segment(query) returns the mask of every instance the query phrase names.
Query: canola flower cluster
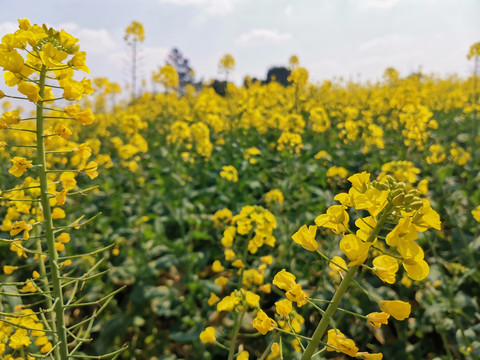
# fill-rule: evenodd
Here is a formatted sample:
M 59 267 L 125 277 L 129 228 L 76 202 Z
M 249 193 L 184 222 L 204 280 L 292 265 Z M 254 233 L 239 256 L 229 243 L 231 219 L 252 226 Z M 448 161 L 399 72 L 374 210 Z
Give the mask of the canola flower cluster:
M 322 227 L 342 236 L 338 246 L 348 260 L 348 265 L 343 257 L 336 256 L 331 259 L 329 265 L 334 272 L 342 274 L 343 282 L 347 286 L 360 266 L 371 271 L 385 283 L 395 284 L 400 262 L 410 278 L 417 281 L 425 279 L 429 272 L 429 265 L 425 262 L 423 249 L 414 241 L 418 238 L 418 232 L 423 232 L 431 228 L 440 230 L 440 217 L 431 207 L 427 199 L 421 199 L 419 191 L 395 179 L 389 175 L 385 175 L 385 181 L 370 180 L 370 173 L 363 172 L 348 177 L 352 185 L 348 193 L 340 193 L 334 198 L 341 204 L 329 207 L 326 212 L 315 219 L 315 225 L 303 225 L 292 237 L 293 241 L 309 251 L 318 252 L 324 259 L 330 259 L 320 252 L 316 238 L 317 228 Z M 300 307 L 312 302 L 309 296 L 296 281 L 294 275 L 284 269 L 275 275 L 273 285 L 285 291 L 286 299 L 280 301 L 288 301 L 288 307 L 277 301 L 276 306 L 277 314 L 288 318 L 293 303 Z M 411 311 L 411 304 L 400 300 L 382 300 L 378 302 L 380 311 L 361 316 L 371 325 L 377 327 L 388 323 L 389 316 L 401 321 L 408 318 Z M 362 359 L 382 359 L 382 354 L 361 352 L 352 339 L 348 339 L 339 329 L 328 329 L 328 338 L 323 350 L 339 352 Z M 322 321 L 319 326 L 323 326 L 319 334 L 311 339 L 307 348 L 302 346 L 306 354 L 313 343 L 313 350 L 319 345 L 329 319 L 335 312 L 338 304 L 333 299 L 326 311 L 322 311 Z M 276 321 L 268 317 L 263 311 L 259 311 L 252 325 L 262 334 L 278 329 Z M 355 209 L 358 217 L 355 221 L 356 231 L 351 230 L 349 208 Z M 365 264 L 371 253 L 375 254 L 370 265 Z M 314 353 L 310 352 L 306 359 Z

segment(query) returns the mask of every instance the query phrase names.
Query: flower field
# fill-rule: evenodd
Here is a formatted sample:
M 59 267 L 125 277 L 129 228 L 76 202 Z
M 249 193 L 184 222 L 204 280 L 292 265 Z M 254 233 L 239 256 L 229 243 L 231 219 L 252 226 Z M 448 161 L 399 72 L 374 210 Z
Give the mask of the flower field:
M 0 252 L 0 359 L 46 359 L 269 359 L 480 359 L 480 82 L 478 76 L 442 78 L 418 73 L 402 78 L 394 68 L 386 69 L 381 83 L 357 83 L 340 80 L 310 83 L 308 71 L 291 58 L 289 86 L 246 79 L 242 87 L 228 82 L 223 96 L 206 84 L 200 89 L 188 84 L 180 93 L 175 69 L 164 67 L 153 79 L 163 85 L 164 92 L 144 92 L 130 101 L 118 100 L 119 86 L 104 78 L 88 79 L 88 54 L 80 50 L 81 41 L 67 33 L 19 20 L 19 30 L 2 38 L 0 62 L 9 91 L 0 92 Z M 477 65 L 480 61 L 480 42 L 466 56 Z M 34 103 L 33 110 L 18 109 L 11 100 Z M 223 66 L 227 75 L 233 69 L 234 59 L 225 57 Z

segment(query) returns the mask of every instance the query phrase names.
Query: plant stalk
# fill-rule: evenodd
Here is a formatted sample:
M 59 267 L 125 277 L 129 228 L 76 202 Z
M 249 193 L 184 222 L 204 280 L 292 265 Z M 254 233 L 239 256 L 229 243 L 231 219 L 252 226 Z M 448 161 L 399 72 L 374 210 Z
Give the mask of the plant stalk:
M 47 250 L 49 259 L 52 288 L 52 296 L 56 301 L 52 315 L 52 322 L 56 325 L 55 341 L 58 345 L 54 351 L 55 360 L 68 360 L 68 346 L 65 322 L 63 296 L 61 288 L 61 277 L 58 265 L 58 254 L 55 247 L 55 241 L 53 229 L 53 222 L 51 212 L 50 201 L 48 193 L 47 168 L 46 162 L 45 147 L 43 135 L 44 130 L 43 101 L 44 100 L 37 101 L 36 120 L 37 153 L 38 171 L 38 175 L 40 180 L 41 200 L 45 229 L 45 236 L 47 244 Z M 45 91 L 45 82 L 47 70 L 46 66 L 42 65 L 39 82 L 39 96 L 43 99 Z

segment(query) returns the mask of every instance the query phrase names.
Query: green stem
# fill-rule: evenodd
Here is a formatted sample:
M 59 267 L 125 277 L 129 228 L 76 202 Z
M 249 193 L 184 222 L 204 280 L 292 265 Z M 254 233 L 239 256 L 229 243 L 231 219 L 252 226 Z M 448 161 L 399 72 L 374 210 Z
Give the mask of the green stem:
M 39 165 L 38 171 L 40 182 L 41 196 L 41 200 L 44 218 L 45 234 L 50 265 L 50 273 L 52 289 L 52 296 L 56 301 L 52 315 L 52 322 L 56 324 L 56 332 L 55 341 L 57 346 L 54 352 L 54 356 L 56 360 L 68 360 L 68 345 L 64 314 L 64 307 L 63 296 L 61 288 L 61 277 L 58 265 L 58 254 L 55 248 L 55 241 L 53 229 L 53 222 L 48 191 L 47 170 L 44 139 L 43 134 L 44 130 L 43 101 L 37 103 L 36 119 L 37 127 L 36 131 L 37 139 L 37 161 Z M 39 94 L 43 99 L 45 88 L 45 80 L 47 71 L 47 67 L 43 65 L 40 72 L 39 85 L 40 89 Z
M 243 318 L 245 314 L 245 310 L 242 310 L 242 312 L 236 316 L 234 327 L 234 330 L 231 341 L 229 354 L 228 356 L 228 360 L 233 360 L 233 359 L 235 352 L 237 339 L 241 325 Z
M 324 314 L 312 337 L 312 339 L 309 343 L 302 356 L 301 360 L 307 360 L 311 359 L 318 346 L 319 345 L 328 326 L 330 319 L 334 315 L 343 296 L 351 283 L 356 272 L 359 266 L 357 265 L 350 268 L 346 274 L 344 278 L 336 292 L 330 304 Z

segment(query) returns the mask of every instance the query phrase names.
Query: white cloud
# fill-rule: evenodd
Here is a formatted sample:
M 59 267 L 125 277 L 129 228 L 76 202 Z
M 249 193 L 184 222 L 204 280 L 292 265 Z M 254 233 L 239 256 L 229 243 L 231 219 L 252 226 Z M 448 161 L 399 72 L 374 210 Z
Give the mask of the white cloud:
M 399 1 L 400 0 L 359 0 L 361 4 L 362 5 L 368 8 L 374 8 L 389 9 L 395 6 Z
M 288 5 L 284 10 L 284 15 L 288 17 L 291 17 L 293 14 L 293 7 L 292 5 Z
M 407 39 L 403 36 L 395 34 L 374 38 L 359 45 L 359 51 L 368 51 L 375 50 L 392 46 L 396 46 L 407 43 Z
M 236 3 L 242 0 L 160 0 L 161 3 L 167 3 L 179 6 L 193 6 L 199 8 L 206 14 L 215 16 L 216 15 L 220 16 L 225 15 L 233 11 Z
M 292 38 L 292 34 L 288 33 L 281 33 L 277 30 L 267 29 L 255 29 L 251 31 L 240 36 L 235 40 L 235 45 L 243 47 L 249 47 L 275 43 L 281 43 L 289 40 Z
M 89 54 L 95 54 L 106 53 L 111 51 L 115 51 L 119 46 L 119 45 L 110 35 L 106 29 L 97 29 L 83 28 L 79 26 L 75 23 L 65 23 L 58 26 L 54 26 L 55 29 L 63 29 L 71 34 L 75 37 L 79 39 L 79 45 L 81 46 L 81 50 L 85 51 Z

